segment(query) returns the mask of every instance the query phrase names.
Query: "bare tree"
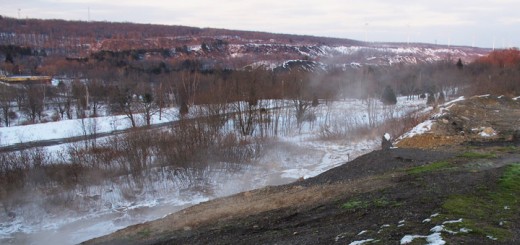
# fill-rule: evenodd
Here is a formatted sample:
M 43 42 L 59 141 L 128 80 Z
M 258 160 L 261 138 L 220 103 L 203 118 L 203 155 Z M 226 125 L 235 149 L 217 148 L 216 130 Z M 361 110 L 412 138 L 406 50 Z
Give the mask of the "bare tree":
M 23 109 L 29 118 L 32 123 L 36 122 L 36 119 L 41 120 L 42 115 L 44 108 L 45 90 L 45 86 L 35 85 L 25 85 L 23 89 L 25 96 L 23 103 Z
M 232 106 L 236 113 L 235 118 L 236 126 L 240 132 L 243 136 L 253 135 L 255 127 L 255 122 L 257 119 L 258 110 L 257 112 L 257 103 L 244 101 L 235 101 Z
M 122 112 L 123 114 L 127 116 L 131 123 L 132 127 L 136 127 L 137 126 L 136 121 L 134 116 L 136 105 L 135 107 L 136 101 L 137 99 L 135 95 L 130 93 L 130 91 L 129 91 L 125 89 L 121 90 L 118 90 L 112 99 L 113 99 L 116 105 L 118 111 Z
M 72 112 L 73 97 L 72 95 L 70 86 L 67 86 L 64 82 L 60 82 L 56 90 L 56 96 L 53 97 L 56 112 L 59 114 L 61 119 L 67 118 L 68 119 L 73 119 Z
M 14 105 L 14 104 L 16 93 L 14 89 L 6 86 L 0 85 L 0 106 L 5 126 L 8 127 L 10 126 L 10 115 L 11 109 Z
M 194 104 L 195 95 L 197 91 L 200 81 L 199 76 L 200 76 L 198 72 L 194 72 L 184 71 L 181 74 L 181 88 L 182 90 L 181 94 L 183 94 L 186 102 L 190 105 Z
M 157 111 L 157 106 L 151 93 L 144 93 L 141 97 L 139 102 L 144 119 L 145 119 L 146 125 L 151 125 L 151 118 Z

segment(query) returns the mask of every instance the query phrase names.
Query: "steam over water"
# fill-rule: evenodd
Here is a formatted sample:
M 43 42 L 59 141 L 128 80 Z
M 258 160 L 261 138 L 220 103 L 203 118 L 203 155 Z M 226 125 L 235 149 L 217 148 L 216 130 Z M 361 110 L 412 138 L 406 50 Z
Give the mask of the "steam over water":
M 300 128 L 295 127 L 284 129 L 285 133 L 277 137 L 272 137 L 262 145 L 261 154 L 250 162 L 239 163 L 215 162 L 203 167 L 178 169 L 173 167 L 155 167 L 138 174 L 132 174 L 109 180 L 101 180 L 92 185 L 80 186 L 68 192 L 60 193 L 47 193 L 43 190 L 30 194 L 34 197 L 31 203 L 23 203 L 9 213 L 0 212 L 0 242 L 10 244 L 75 244 L 93 238 L 107 234 L 131 225 L 157 219 L 187 207 L 204 201 L 270 185 L 278 185 L 288 183 L 300 178 L 310 178 L 379 147 L 381 135 L 369 134 L 359 137 L 327 138 L 322 125 L 334 125 L 334 120 L 347 120 L 361 124 L 367 121 L 363 102 L 355 100 L 334 103 L 333 105 L 321 105 L 315 110 L 316 120 L 312 122 L 304 122 Z M 416 111 L 423 108 L 424 101 L 407 101 L 403 98 L 399 98 L 398 108 L 393 108 L 392 117 L 401 117 L 407 112 Z M 48 147 L 48 151 L 59 151 L 63 147 Z M 49 198 L 53 199 L 56 205 L 49 205 Z

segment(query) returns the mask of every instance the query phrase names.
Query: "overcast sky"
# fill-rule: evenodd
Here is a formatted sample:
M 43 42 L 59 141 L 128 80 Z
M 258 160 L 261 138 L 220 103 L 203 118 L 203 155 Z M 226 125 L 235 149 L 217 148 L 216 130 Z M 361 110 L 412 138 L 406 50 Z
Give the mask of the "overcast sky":
M 243 0 L 175 0 L 170 1 L 146 0 L 127 0 L 121 1 L 93 0 L 0 0 L 0 15 L 12 17 L 54 19 L 103 21 L 166 24 L 233 29 L 347 38 L 365 41 L 416 42 L 487 47 L 520 47 L 520 0 L 434 0 L 417 0 L 413 1 L 395 0 Z

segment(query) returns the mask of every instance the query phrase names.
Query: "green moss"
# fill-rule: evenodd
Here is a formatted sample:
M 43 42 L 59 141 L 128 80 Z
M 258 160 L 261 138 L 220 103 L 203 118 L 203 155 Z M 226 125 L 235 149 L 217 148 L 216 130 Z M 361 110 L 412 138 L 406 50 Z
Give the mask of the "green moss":
M 511 232 L 507 228 L 499 227 L 485 223 L 472 219 L 463 219 L 463 222 L 457 223 L 445 224 L 445 228 L 452 231 L 459 232 L 463 228 L 469 230 L 467 234 L 471 235 L 472 234 L 487 238 L 489 235 L 499 240 L 508 240 L 511 236 Z M 464 235 L 464 233 L 460 233 L 460 235 Z
M 146 238 L 150 236 L 151 234 L 151 230 L 147 228 L 147 229 L 142 230 L 137 233 L 138 236 L 142 238 Z
M 466 228 L 470 229 L 472 233 L 480 235 L 484 237 L 491 236 L 501 241 L 511 239 L 511 232 L 506 224 L 509 219 L 520 211 L 520 164 L 514 164 L 507 167 L 499 181 L 497 186 L 485 190 L 481 189 L 471 195 L 458 195 L 452 196 L 445 201 L 442 207 L 444 211 L 446 219 L 455 218 L 453 219 L 463 218 L 463 223 L 451 224 L 448 227 L 462 228 Z
M 373 207 L 375 208 L 396 207 L 402 205 L 401 203 L 394 201 L 389 200 L 385 198 L 377 198 L 379 199 L 375 199 L 368 201 L 364 201 L 356 199 L 351 200 L 341 205 L 341 208 L 349 210 L 355 210 L 369 208 Z
M 407 173 L 412 174 L 419 174 L 436 171 L 449 168 L 452 166 L 449 162 L 445 161 L 438 161 L 440 162 L 435 162 L 428 164 L 411 168 L 406 170 Z
M 499 184 L 504 190 L 505 191 L 513 192 L 518 194 L 520 191 L 520 163 L 518 163 L 510 165 L 501 178 L 499 182 Z
M 364 208 L 368 208 L 369 207 L 369 203 L 368 202 L 355 199 L 353 200 L 351 200 L 341 205 L 341 208 L 349 210 L 355 210 Z
M 391 206 L 391 202 L 389 200 L 385 199 L 377 199 L 373 201 L 373 205 L 377 207 L 386 207 Z
M 496 151 L 499 152 L 514 152 L 518 151 L 518 148 L 512 145 L 511 146 L 501 147 L 497 148 Z
M 473 159 L 487 159 L 496 158 L 496 154 L 492 153 L 488 153 L 472 152 L 466 152 L 460 155 L 459 156 L 459 157 Z
M 453 196 L 443 203 L 443 209 L 449 210 L 449 213 L 455 216 L 461 216 L 468 217 L 469 214 L 472 217 L 482 219 L 487 218 L 493 209 L 493 205 L 488 200 L 484 200 L 476 196 Z

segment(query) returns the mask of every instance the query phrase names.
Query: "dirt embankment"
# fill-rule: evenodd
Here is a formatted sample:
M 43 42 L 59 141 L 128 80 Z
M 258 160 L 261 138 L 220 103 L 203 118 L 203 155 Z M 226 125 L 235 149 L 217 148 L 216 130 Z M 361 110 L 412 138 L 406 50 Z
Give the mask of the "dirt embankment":
M 424 134 L 401 140 L 397 149 L 372 152 L 318 176 L 286 185 L 259 189 L 199 204 L 168 216 L 163 219 L 129 227 L 107 236 L 86 242 L 86 244 L 292 244 L 348 244 L 355 241 L 378 242 L 390 244 L 411 240 L 418 244 L 429 239 L 438 239 L 455 244 L 461 243 L 476 244 L 502 243 L 507 244 L 520 242 L 520 199 L 509 197 L 515 193 L 520 193 L 520 180 L 513 178 L 512 187 L 505 189 L 501 187 L 504 177 L 515 163 L 520 163 L 520 106 L 518 102 L 504 97 L 499 98 L 490 96 L 471 98 L 440 108 L 442 114 L 432 119 L 431 130 Z M 489 193 L 503 193 L 506 198 Z M 472 209 L 473 213 L 463 211 Z
M 431 129 L 426 133 L 401 140 L 397 144 L 398 147 L 410 148 L 433 149 L 448 149 L 455 147 L 465 142 L 510 141 L 520 142 L 520 101 L 504 96 L 477 96 L 466 99 L 444 106 L 438 108 L 438 114 L 432 120 Z

